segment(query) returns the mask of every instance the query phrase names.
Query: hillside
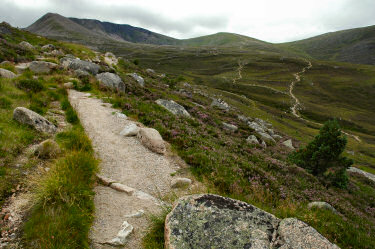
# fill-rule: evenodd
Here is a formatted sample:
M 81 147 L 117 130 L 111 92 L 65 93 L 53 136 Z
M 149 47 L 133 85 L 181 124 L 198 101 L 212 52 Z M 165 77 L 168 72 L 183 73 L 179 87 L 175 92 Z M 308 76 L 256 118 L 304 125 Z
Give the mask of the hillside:
M 362 64 L 368 64 L 375 65 L 375 26 L 368 26 L 370 27 L 359 28 L 333 32 L 298 41 L 282 44 L 283 45 L 302 51 L 315 59 L 348 62 Z

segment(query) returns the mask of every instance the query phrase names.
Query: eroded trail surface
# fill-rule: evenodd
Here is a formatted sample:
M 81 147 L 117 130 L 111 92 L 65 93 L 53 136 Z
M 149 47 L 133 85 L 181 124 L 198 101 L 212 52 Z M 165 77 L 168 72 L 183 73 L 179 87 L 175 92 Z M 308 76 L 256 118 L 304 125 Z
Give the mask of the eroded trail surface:
M 148 225 L 147 214 L 160 212 L 161 207 L 158 199 L 171 191 L 170 184 L 172 178 L 171 174 L 178 169 L 178 165 L 168 157 L 154 153 L 144 147 L 136 137 L 125 137 L 120 135 L 121 130 L 130 122 L 108 104 L 104 104 L 101 100 L 89 97 L 87 94 L 71 90 L 69 94 L 70 102 L 77 112 L 85 131 L 92 141 L 94 149 L 101 161 L 100 166 L 100 175 L 114 180 L 119 183 L 135 189 L 137 194 L 129 194 L 115 190 L 107 186 L 99 185 L 95 186 L 95 220 L 90 233 L 90 238 L 92 242 L 92 248 L 115 248 L 105 243 L 116 237 L 124 220 L 134 227 L 133 233 L 129 236 L 127 244 L 119 248 L 141 248 L 141 240 Z M 145 215 L 141 217 L 127 217 L 137 212 L 144 209 Z

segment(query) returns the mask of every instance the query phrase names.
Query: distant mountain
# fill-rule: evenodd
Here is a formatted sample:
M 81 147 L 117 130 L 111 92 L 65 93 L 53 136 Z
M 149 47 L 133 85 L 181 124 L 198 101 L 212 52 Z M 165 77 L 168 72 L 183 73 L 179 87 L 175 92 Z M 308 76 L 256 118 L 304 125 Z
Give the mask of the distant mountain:
M 253 45 L 263 45 L 268 43 L 248 37 L 231 33 L 221 33 L 189 39 L 177 39 L 160 34 L 144 29 L 125 24 L 117 24 L 90 19 L 67 18 L 58 14 L 48 13 L 26 28 L 28 31 L 51 38 L 67 41 L 78 42 L 88 45 L 104 43 L 110 41 L 127 42 L 148 44 L 161 45 L 173 45 L 196 46 L 230 46 Z
M 327 60 L 331 60 L 363 64 L 370 64 L 375 65 L 375 26 L 368 26 L 370 27 L 359 28 L 340 31 L 328 33 L 310 38 L 294 42 L 286 43 L 283 45 L 299 50 L 316 59 Z

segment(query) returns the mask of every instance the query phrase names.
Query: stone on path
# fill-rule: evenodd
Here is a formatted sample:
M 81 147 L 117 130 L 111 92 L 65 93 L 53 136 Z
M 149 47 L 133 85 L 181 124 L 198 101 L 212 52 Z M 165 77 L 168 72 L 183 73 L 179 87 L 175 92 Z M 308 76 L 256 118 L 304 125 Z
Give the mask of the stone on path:
M 123 246 L 125 245 L 127 241 L 127 237 L 131 234 L 133 230 L 133 226 L 131 225 L 126 221 L 125 220 L 121 226 L 120 230 L 115 238 L 105 243 L 113 246 Z
M 120 135 L 125 136 L 136 136 L 138 133 L 140 129 L 140 127 L 138 127 L 135 123 L 131 123 L 127 125 L 126 125 L 122 131 L 121 130 Z
M 41 132 L 52 133 L 56 132 L 57 129 L 55 125 L 50 122 L 45 118 L 38 114 L 26 108 L 22 107 L 18 107 L 14 109 L 13 115 L 13 119 L 19 122 L 19 123 L 29 125 L 33 127 L 37 130 Z
M 161 136 L 158 131 L 152 128 L 141 128 L 137 136 L 145 147 L 146 147 L 152 151 L 160 154 L 164 154 L 166 152 L 166 148 L 163 140 Z

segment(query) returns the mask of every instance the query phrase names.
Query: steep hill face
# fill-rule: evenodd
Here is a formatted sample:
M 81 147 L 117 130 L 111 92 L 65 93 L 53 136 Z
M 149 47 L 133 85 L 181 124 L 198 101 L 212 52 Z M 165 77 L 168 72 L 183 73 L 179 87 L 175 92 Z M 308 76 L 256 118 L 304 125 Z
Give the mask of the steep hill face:
M 375 26 L 370 26 L 368 27 L 352 29 L 328 33 L 307 39 L 284 44 L 286 45 L 304 52 L 316 59 L 328 60 L 332 60 L 362 64 L 370 64 L 375 65 Z

